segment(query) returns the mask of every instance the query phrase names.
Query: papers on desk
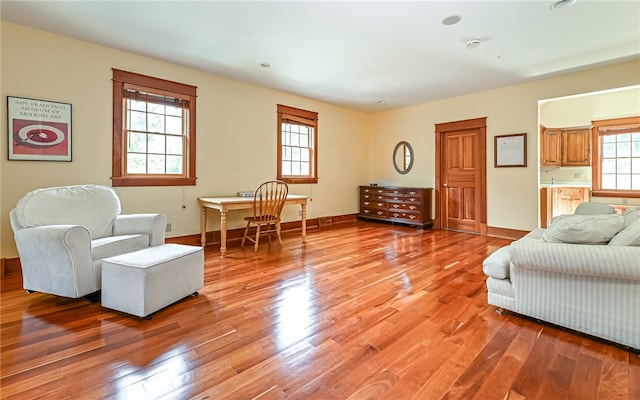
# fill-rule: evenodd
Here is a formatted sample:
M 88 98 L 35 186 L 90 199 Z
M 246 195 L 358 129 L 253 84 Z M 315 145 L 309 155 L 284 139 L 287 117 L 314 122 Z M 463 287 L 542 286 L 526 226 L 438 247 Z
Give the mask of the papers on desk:
M 239 197 L 243 197 L 247 198 L 255 196 L 253 191 L 246 191 L 244 192 L 237 192 L 237 196 Z

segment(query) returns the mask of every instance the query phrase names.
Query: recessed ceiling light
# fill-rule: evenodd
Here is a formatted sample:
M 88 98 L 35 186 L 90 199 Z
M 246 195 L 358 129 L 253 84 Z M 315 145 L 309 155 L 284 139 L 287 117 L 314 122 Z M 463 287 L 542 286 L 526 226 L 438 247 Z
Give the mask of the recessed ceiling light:
M 261 67 L 266 68 L 270 68 L 272 65 L 270 63 L 264 62 L 260 64 Z
M 576 2 L 576 0 L 557 0 L 552 3 L 550 7 L 552 10 L 559 9 L 567 8 L 573 6 Z
M 454 16 L 450 16 L 442 20 L 442 24 L 448 26 L 456 24 L 461 21 L 462 17 L 461 17 L 457 15 L 452 15 Z

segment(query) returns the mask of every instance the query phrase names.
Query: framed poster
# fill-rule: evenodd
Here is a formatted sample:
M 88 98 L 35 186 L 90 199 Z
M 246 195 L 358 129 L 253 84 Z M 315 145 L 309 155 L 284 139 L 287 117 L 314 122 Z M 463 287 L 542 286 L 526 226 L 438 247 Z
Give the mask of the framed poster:
M 495 136 L 494 151 L 494 167 L 527 167 L 526 152 L 526 133 L 521 133 L 519 134 L 513 134 L 509 135 Z
M 7 101 L 8 139 L 8 160 L 34 160 L 57 161 L 71 161 L 72 153 L 71 154 L 72 145 L 71 104 L 8 96 Z

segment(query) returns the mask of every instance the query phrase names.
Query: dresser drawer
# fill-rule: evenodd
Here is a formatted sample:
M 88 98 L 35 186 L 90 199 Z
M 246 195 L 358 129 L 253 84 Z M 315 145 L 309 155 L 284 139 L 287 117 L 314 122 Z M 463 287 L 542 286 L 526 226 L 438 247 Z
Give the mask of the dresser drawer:
M 383 200 L 371 199 L 373 200 L 363 199 L 361 202 L 361 208 L 372 208 L 387 209 L 388 207 L 388 202 Z
M 388 217 L 388 213 L 387 210 L 383 209 L 373 208 L 361 208 L 361 214 L 366 215 L 364 216 L 381 217 Z
M 421 221 L 421 214 L 419 213 L 405 212 L 397 210 L 390 210 L 389 213 L 389 217 L 411 221 Z
M 370 193 L 376 196 L 383 197 L 403 197 L 405 193 L 404 189 L 400 189 L 381 187 L 374 187 L 374 188 L 370 190 Z
M 423 203 L 423 199 L 421 195 L 422 194 L 407 194 L 403 197 L 403 201 L 407 202 L 416 203 Z
M 389 209 L 392 210 L 398 210 L 419 211 L 421 208 L 421 204 L 418 202 L 389 202 Z

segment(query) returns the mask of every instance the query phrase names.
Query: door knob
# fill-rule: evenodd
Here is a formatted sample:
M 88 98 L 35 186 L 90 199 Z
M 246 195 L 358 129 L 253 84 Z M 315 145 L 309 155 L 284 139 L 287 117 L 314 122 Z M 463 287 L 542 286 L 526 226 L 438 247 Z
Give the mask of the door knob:
M 444 187 L 448 187 L 448 184 L 447 183 L 443 183 L 443 184 Z

